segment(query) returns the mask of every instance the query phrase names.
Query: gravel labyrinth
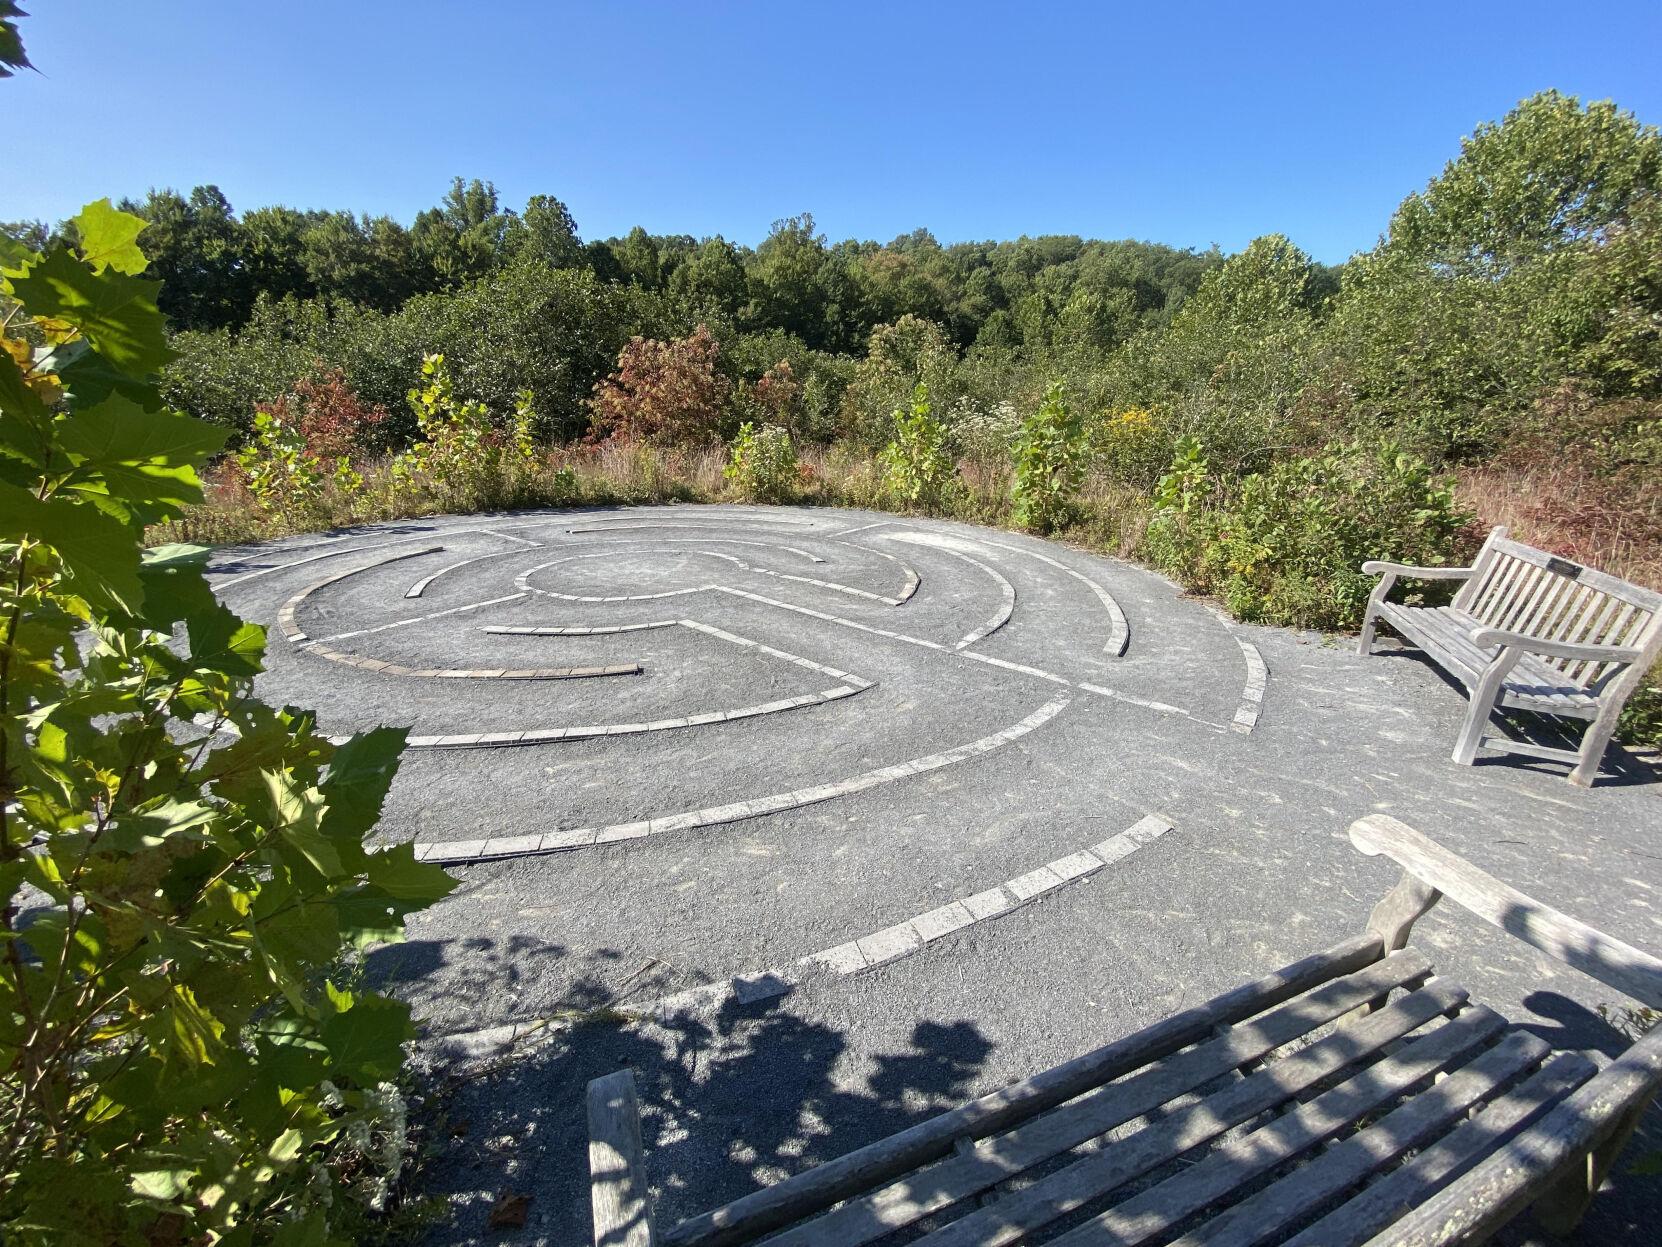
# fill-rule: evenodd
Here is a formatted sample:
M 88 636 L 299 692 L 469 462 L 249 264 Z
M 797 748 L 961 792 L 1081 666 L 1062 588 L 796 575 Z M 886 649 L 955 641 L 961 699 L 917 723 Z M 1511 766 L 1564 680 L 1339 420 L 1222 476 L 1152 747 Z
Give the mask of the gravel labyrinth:
M 453 868 L 463 885 L 370 964 L 427 1018 L 433 1059 L 478 1059 L 604 1005 L 627 1010 L 637 1022 L 538 1047 L 462 1094 L 476 1123 L 442 1178 L 465 1204 L 449 1241 L 486 1235 L 482 1210 L 505 1186 L 536 1194 L 531 1235 L 576 1242 L 586 1224 L 580 1093 L 584 1080 L 628 1060 L 642 1070 L 653 1164 L 671 1212 L 707 1206 L 914 1121 L 931 1109 L 1059 1061 L 1349 933 L 1390 874 L 1345 849 L 1344 827 L 1361 813 L 1388 809 L 1512 882 L 1645 947 L 1662 943 L 1661 806 L 1640 762 L 1589 793 L 1515 759 L 1458 769 L 1445 759 L 1465 703 L 1414 658 L 1357 658 L 1316 638 L 1232 625 L 1150 573 L 1044 541 L 958 524 L 846 511 L 683 506 L 429 520 L 220 553 L 215 587 L 243 615 L 275 624 L 263 695 L 316 708 L 326 732 L 409 724 L 411 744 L 379 832 Z M 1587 1028 L 1572 1006 L 1608 998 L 1437 911 L 1425 936 L 1490 1003 Z

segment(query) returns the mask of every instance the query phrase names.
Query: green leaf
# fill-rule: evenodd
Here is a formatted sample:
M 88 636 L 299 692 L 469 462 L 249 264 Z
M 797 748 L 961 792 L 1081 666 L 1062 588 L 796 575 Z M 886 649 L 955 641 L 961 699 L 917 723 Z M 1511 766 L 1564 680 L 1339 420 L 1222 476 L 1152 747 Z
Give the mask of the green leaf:
M 89 408 L 81 409 L 55 427 L 56 436 L 76 468 L 66 485 L 81 492 L 103 494 L 144 523 L 156 523 L 203 499 L 196 468 L 222 446 L 229 432 L 177 412 L 146 410 L 125 397 L 113 395 Z
M 113 606 L 129 614 L 136 613 L 143 601 L 136 534 L 123 523 L 91 506 L 66 497 L 41 501 L 30 492 L 0 480 L 0 539 L 28 539 L 42 543 L 59 556 L 73 591 L 90 602 Z
M 26 55 L 16 23 L 13 19 L 29 15 L 11 0 L 0 0 L 0 79 L 11 77 L 16 69 L 33 68 Z
M 359 842 L 378 822 L 385 797 L 398 770 L 400 758 L 408 732 L 402 728 L 381 728 L 358 734 L 336 748 L 327 776 L 320 786 L 328 807 L 321 824 L 324 833 L 331 838 Z
M 367 876 L 370 884 L 397 900 L 422 908 L 435 903 L 452 892 L 459 882 L 437 865 L 416 861 L 414 844 L 407 842 L 369 854 Z
M 89 344 L 104 361 L 129 378 L 142 379 L 157 373 L 172 355 L 166 345 L 165 321 L 155 302 L 161 283 L 114 272 L 96 274 L 61 245 L 22 276 L 10 280 L 11 292 L 31 316 L 61 320 L 80 329 Z
M 149 224 L 144 219 L 132 214 L 115 210 L 107 197 L 88 204 L 73 220 L 79 239 L 81 256 L 86 263 L 92 265 L 95 273 L 103 273 L 107 268 L 129 275 L 138 275 L 147 267 L 148 261 L 135 240 Z
M 407 1005 L 384 997 L 366 994 L 359 997 L 351 1008 L 327 1018 L 321 1026 L 321 1037 L 335 1066 L 361 1084 L 372 1084 L 395 1076 L 403 1061 L 402 1044 L 413 1034 Z

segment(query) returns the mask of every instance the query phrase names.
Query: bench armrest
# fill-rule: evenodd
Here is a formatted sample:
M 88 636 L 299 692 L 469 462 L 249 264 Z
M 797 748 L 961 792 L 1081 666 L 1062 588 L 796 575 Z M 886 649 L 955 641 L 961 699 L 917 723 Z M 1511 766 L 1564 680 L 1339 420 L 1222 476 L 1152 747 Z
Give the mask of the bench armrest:
M 1472 641 L 1481 648 L 1501 646 L 1515 647 L 1533 653 L 1575 661 L 1607 661 L 1633 663 L 1642 656 L 1639 650 L 1627 647 L 1567 642 L 1537 638 L 1524 633 L 1493 628 L 1480 628 L 1471 634 Z
M 1445 895 L 1469 911 L 1541 951 L 1652 1008 L 1662 1008 L 1662 960 L 1599 931 L 1504 884 L 1395 818 L 1372 814 L 1353 823 L 1348 830 L 1353 845 L 1364 854 L 1388 856 L 1428 890 Z
M 1468 579 L 1474 574 L 1475 569 L 1471 567 L 1437 567 L 1415 566 L 1380 560 L 1370 560 L 1362 563 L 1361 570 L 1364 574 L 1377 575 L 1389 574 L 1424 579 Z

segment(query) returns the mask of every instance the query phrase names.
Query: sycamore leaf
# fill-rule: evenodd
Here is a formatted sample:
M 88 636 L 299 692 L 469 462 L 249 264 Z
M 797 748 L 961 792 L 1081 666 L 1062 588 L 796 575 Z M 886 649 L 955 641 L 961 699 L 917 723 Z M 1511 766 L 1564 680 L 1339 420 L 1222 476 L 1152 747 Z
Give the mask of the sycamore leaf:
M 124 397 L 113 394 L 98 404 L 78 411 L 54 429 L 75 470 L 66 484 L 77 491 L 106 494 L 145 523 L 153 523 L 203 499 L 196 467 L 222 446 L 229 432 L 174 411 L 148 411 Z
M 90 602 L 114 606 L 130 614 L 139 610 L 143 597 L 134 532 L 126 525 L 93 507 L 66 497 L 40 500 L 27 490 L 0 480 L 0 539 L 15 540 L 25 538 L 43 543 L 59 556 L 73 591 Z
M 367 877 L 370 884 L 395 899 L 421 907 L 433 904 L 447 895 L 457 886 L 457 880 L 437 865 L 416 861 L 414 843 L 406 842 L 368 855 Z
M 148 261 L 136 242 L 137 236 L 148 227 L 148 222 L 138 216 L 114 209 L 107 197 L 87 204 L 73 220 L 79 239 L 81 257 L 99 274 L 108 268 L 130 275 L 138 275 L 147 267 Z
M 320 786 L 328 807 L 320 826 L 324 833 L 334 839 L 360 842 L 378 821 L 384 799 L 396 774 L 407 733 L 404 728 L 381 728 L 355 735 L 335 750 L 327 776 Z
M 28 16 L 27 12 L 18 7 L 12 0 L 0 0 L 0 79 L 11 77 L 16 69 L 34 68 L 28 59 L 22 43 L 15 18 Z
M 321 1037 L 336 1068 L 361 1084 L 370 1084 L 395 1077 L 403 1061 L 402 1044 L 413 1034 L 407 1005 L 384 997 L 366 994 L 358 997 L 350 1009 L 335 1014 L 324 1020 L 320 1029 Z
M 94 273 L 65 247 L 59 246 L 22 276 L 10 280 L 11 292 L 32 317 L 61 320 L 79 329 L 95 352 L 116 369 L 130 378 L 143 378 L 158 372 L 171 356 L 165 337 L 165 321 L 155 302 L 161 283 L 117 272 Z

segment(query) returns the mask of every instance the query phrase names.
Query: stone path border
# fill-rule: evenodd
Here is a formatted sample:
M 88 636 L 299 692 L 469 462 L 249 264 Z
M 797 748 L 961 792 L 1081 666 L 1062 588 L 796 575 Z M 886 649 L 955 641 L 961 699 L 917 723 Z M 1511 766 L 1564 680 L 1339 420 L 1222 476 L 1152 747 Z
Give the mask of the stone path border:
M 1075 688 L 1102 697 L 1162 713 L 1177 715 L 1220 732 L 1228 729 L 1225 725 L 1213 722 L 1182 708 L 1155 700 L 1140 698 L 1091 682 L 1076 682 L 1042 669 L 882 628 L 730 587 L 717 587 L 717 591 L 763 604 L 942 653 L 1020 673 L 1068 688 Z M 1236 729 L 1250 732 L 1250 726 Z
M 402 545 L 434 540 L 439 537 L 449 538 L 480 533 L 523 542 L 527 539 L 513 537 L 505 531 L 481 528 L 463 528 L 430 532 L 420 536 L 387 542 L 378 542 L 353 546 L 336 544 L 350 539 L 343 537 L 291 548 L 296 549 L 313 549 L 318 545 L 331 545 L 329 549 L 297 559 L 243 574 L 212 585 L 215 591 L 231 588 L 253 579 L 342 554 L 385 550 Z M 545 520 L 522 523 L 504 527 L 529 528 L 556 521 L 551 517 Z M 525 542 L 531 545 L 540 543 Z
M 603 543 L 587 543 L 596 544 L 659 547 L 670 545 L 692 545 L 713 543 L 755 546 L 771 550 L 776 549 L 800 556 L 815 564 L 824 564 L 827 560 L 799 547 L 751 539 L 715 537 L 694 538 L 647 539 L 613 539 Z M 567 534 L 580 535 L 583 530 L 566 529 Z M 676 526 L 662 525 L 668 529 Z
M 540 548 L 542 543 L 526 542 L 523 548 L 494 552 L 465 559 L 442 568 L 418 580 L 404 594 L 405 598 L 417 598 L 423 595 L 426 589 L 436 580 L 448 573 L 479 562 L 504 557 L 511 554 L 523 553 L 526 547 Z
M 1117 601 L 1107 589 L 1086 575 L 1049 556 L 1027 548 L 994 541 L 981 541 L 983 545 L 1029 556 L 1055 568 L 1088 587 L 1104 607 L 1110 617 L 1110 634 L 1103 651 L 1117 657 L 1125 654 L 1130 637 L 1128 620 Z
M 522 591 L 504 596 L 466 604 L 420 615 L 407 617 L 384 624 L 329 635 L 315 640 L 322 642 L 329 642 L 378 633 L 459 613 L 463 613 L 520 600 L 530 595 Z
M 656 600 L 705 592 L 721 591 L 728 587 L 713 583 L 657 593 L 607 596 L 575 595 L 530 585 L 530 577 L 540 571 L 569 562 L 612 557 L 609 553 L 584 553 L 553 560 L 525 569 L 515 580 L 516 589 L 566 601 L 590 604 Z M 896 560 L 907 574 L 908 583 L 901 597 L 893 598 L 841 583 L 753 566 L 733 556 L 710 550 L 695 550 L 691 552 L 733 563 L 743 571 L 778 579 L 808 584 L 892 606 L 900 606 L 915 592 L 919 582 L 915 573 L 902 562 Z M 883 557 L 894 558 L 876 551 L 865 551 Z
M 610 826 L 461 841 L 414 841 L 416 859 L 446 865 L 545 854 L 736 821 L 819 803 L 954 764 L 996 750 L 1046 724 L 1071 703 L 1064 697 L 1053 700 L 1010 727 L 953 749 L 858 774 L 841 782 L 807 787 L 760 798 Z
M 277 615 L 279 626 L 287 640 L 298 647 L 311 639 L 296 623 L 296 611 L 313 593 L 356 574 L 408 559 L 442 551 L 447 547 L 441 545 L 433 545 L 410 551 L 403 551 L 351 570 L 335 574 L 315 582 L 293 595 L 280 607 Z
M 1231 725 L 1234 730 L 1244 733 L 1250 733 L 1258 722 L 1268 677 L 1267 667 L 1257 647 L 1237 634 L 1233 634 L 1241 650 L 1247 669 L 1247 678 L 1243 688 L 1242 699 Z
M 406 748 L 493 748 L 538 745 L 570 740 L 661 731 L 739 720 L 826 703 L 854 695 L 875 685 L 871 680 L 691 619 L 597 628 L 526 626 L 488 626 L 482 630 L 493 635 L 537 636 L 552 635 L 590 635 L 633 632 L 666 627 L 683 627 L 739 647 L 754 649 L 769 656 L 844 682 L 831 689 L 739 708 L 643 722 L 497 732 L 409 737 Z M 571 669 L 590 675 L 637 674 L 642 670 L 639 664 L 616 667 Z M 468 673 L 491 678 L 495 672 Z M 514 678 L 512 671 L 499 678 Z
M 1148 814 L 1131 827 L 1095 845 L 1057 859 L 995 887 L 949 903 L 872 934 L 799 958 L 788 967 L 747 973 L 663 996 L 642 1004 L 616 1006 L 633 1019 L 649 1019 L 664 1025 L 689 1012 L 718 1009 L 730 1003 L 745 1006 L 786 994 L 818 978 L 850 976 L 909 955 L 950 934 L 1009 913 L 1058 888 L 1085 878 L 1127 857 L 1175 828 L 1167 819 Z M 575 1024 L 572 1018 L 555 1016 L 432 1037 L 449 1055 L 462 1060 L 494 1055 L 532 1036 L 552 1037 Z

